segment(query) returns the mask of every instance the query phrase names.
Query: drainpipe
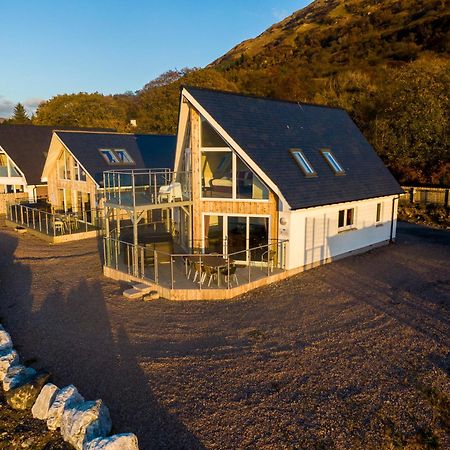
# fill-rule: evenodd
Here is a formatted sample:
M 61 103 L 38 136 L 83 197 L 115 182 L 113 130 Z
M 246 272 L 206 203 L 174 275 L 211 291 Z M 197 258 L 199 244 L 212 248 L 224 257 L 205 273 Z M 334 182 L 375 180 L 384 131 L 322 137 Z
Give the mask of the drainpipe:
M 394 220 L 395 202 L 395 201 L 399 199 L 400 196 L 398 194 L 396 198 L 395 196 L 392 201 L 391 221 L 390 234 L 390 238 L 389 242 L 392 243 L 394 242 L 393 237 Z

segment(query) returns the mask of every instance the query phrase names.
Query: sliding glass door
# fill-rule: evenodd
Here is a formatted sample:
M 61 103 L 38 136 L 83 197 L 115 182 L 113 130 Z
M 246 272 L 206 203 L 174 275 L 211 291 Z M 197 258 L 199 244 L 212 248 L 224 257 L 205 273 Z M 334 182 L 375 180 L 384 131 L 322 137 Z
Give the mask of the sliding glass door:
M 269 242 L 269 217 L 251 216 L 217 215 L 204 215 L 204 247 L 206 253 L 221 253 L 231 255 L 232 259 L 240 263 L 248 264 L 249 260 L 249 254 L 248 250 L 252 249 L 251 254 L 252 263 L 260 261 L 263 253 L 267 251 L 267 246 Z M 265 246 L 262 248 L 257 248 L 261 246 Z

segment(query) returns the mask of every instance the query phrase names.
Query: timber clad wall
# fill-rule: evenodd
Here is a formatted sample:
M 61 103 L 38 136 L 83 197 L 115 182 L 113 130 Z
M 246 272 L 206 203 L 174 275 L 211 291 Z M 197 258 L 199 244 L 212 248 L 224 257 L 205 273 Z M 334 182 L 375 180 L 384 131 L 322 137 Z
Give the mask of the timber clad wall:
M 199 242 L 202 238 L 202 223 L 203 213 L 258 215 L 266 215 L 270 216 L 271 230 L 270 239 L 278 239 L 278 200 L 275 194 L 269 191 L 269 201 L 244 201 L 222 200 L 218 199 L 210 200 L 202 200 L 200 188 L 201 186 L 201 164 L 200 141 L 200 115 L 191 105 L 190 110 L 190 143 L 192 162 L 192 180 L 193 210 L 193 238 L 194 242 Z
M 90 194 L 90 210 L 94 210 L 96 207 L 96 201 L 97 187 L 93 180 L 88 176 L 86 177 L 86 181 L 78 181 L 73 179 L 74 175 L 74 163 L 73 158 L 70 154 L 70 175 L 72 179 L 61 179 L 58 170 L 58 163 L 56 160 L 52 169 L 49 173 L 47 186 L 48 190 L 48 199 L 54 209 L 63 209 L 63 200 L 61 197 L 60 189 L 70 190 L 72 196 L 71 203 L 76 209 L 77 203 L 77 192 L 88 193 Z M 61 145 L 61 151 L 63 151 L 63 147 Z
M 8 204 L 17 203 L 21 200 L 27 201 L 29 198 L 29 196 L 27 192 L 22 192 L 24 193 L 16 193 L 0 194 L 0 215 L 2 215 L 6 214 L 7 210 L 7 206 Z

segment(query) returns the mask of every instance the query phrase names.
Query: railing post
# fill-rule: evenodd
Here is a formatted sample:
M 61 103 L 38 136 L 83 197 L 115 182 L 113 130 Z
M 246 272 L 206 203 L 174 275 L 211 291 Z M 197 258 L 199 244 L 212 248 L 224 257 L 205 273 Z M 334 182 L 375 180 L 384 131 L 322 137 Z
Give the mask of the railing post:
M 23 209 L 22 205 L 19 205 L 21 218 L 21 222 L 22 226 L 24 224 Z
M 227 289 L 230 289 L 230 259 L 228 253 L 227 254 Z
M 173 259 L 171 254 L 170 256 L 170 263 L 171 279 L 171 288 L 173 291 L 174 287 L 174 283 L 173 270 Z
M 249 249 L 248 252 L 248 281 L 250 284 L 251 280 L 251 249 Z
M 42 225 L 41 212 L 39 209 L 38 213 L 39 229 L 40 232 L 42 232 Z
M 121 204 L 121 192 L 120 185 L 121 187 L 120 180 L 120 172 L 118 175 L 118 202 L 120 206 Z
M 120 252 L 119 251 L 120 246 L 120 242 L 116 240 L 114 240 L 114 244 L 115 260 L 115 269 L 118 270 L 119 265 L 118 261 Z
M 48 214 L 46 211 L 45 215 L 46 219 L 46 234 L 49 235 L 49 227 L 48 218 Z
M 157 252 L 158 251 L 154 250 L 154 265 L 155 279 L 155 283 L 158 284 L 159 277 L 158 270 L 158 261 Z
M 143 278 L 145 277 L 145 273 L 144 256 L 144 247 L 140 247 L 141 265 L 141 278 Z

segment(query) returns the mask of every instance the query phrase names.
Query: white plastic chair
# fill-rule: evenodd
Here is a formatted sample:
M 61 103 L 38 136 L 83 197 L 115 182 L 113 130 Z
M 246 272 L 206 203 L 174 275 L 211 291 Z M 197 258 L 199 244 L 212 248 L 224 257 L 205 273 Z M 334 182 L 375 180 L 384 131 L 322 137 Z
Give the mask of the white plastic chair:
M 158 203 L 164 202 L 172 202 L 176 200 L 182 200 L 182 192 L 181 183 L 177 182 L 174 182 L 168 185 L 164 185 L 160 187 L 158 197 Z

